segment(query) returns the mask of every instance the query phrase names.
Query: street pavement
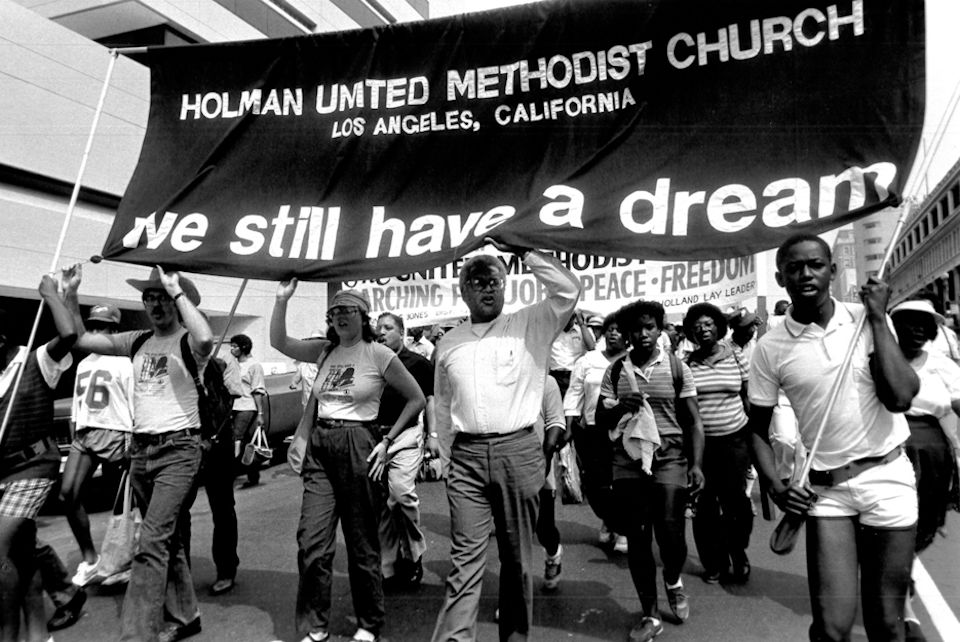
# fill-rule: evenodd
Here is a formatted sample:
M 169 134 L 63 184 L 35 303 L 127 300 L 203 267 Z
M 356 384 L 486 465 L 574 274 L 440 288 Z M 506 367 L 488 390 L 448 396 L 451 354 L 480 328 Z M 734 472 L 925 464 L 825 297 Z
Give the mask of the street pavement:
M 189 639 L 199 642 L 299 642 L 293 619 L 298 574 L 295 537 L 300 507 L 300 481 L 283 464 L 263 472 L 261 486 L 236 491 L 241 563 L 235 590 L 226 595 L 212 598 L 206 591 L 216 577 L 209 550 L 211 526 L 209 509 L 202 491 L 193 510 L 193 571 L 202 610 L 203 633 Z M 753 569 L 749 583 L 742 586 L 707 585 L 698 578 L 701 568 L 688 528 L 689 557 L 683 577 L 691 602 L 691 618 L 681 625 L 667 620 L 659 640 L 736 641 L 806 640 L 810 619 L 802 535 L 795 552 L 782 558 L 771 553 L 766 542 L 775 524 L 757 519 L 749 552 Z M 558 499 L 557 518 L 564 548 L 562 580 L 556 593 L 542 593 L 543 550 L 537 549 L 533 640 L 621 641 L 636 620 L 639 606 L 624 556 L 597 546 L 597 520 L 586 505 L 560 505 Z M 448 510 L 442 482 L 420 484 L 423 521 L 429 548 L 425 556 L 423 583 L 419 590 L 387 595 L 384 642 L 429 640 L 443 593 L 443 581 L 449 569 Z M 92 586 L 82 619 L 74 626 L 54 634 L 57 642 L 113 640 L 117 638 L 124 587 Z M 953 537 L 936 543 L 924 557 L 925 566 L 948 603 L 948 613 L 938 612 L 940 625 L 960 609 L 957 562 L 960 522 L 953 514 L 950 525 Z M 341 535 L 338 539 L 331 619 L 332 640 L 348 640 L 355 629 L 346 570 L 346 553 Z M 498 565 L 495 540 L 491 540 L 479 618 L 480 640 L 497 640 L 497 627 L 493 619 L 497 603 Z M 55 547 L 72 573 L 80 558 L 64 517 L 46 516 L 40 519 L 40 537 Z M 108 513 L 91 515 L 94 541 L 101 541 Z M 941 640 L 926 609 L 918 608 L 929 641 Z M 858 622 L 852 639 L 866 640 L 862 625 Z M 670 614 L 662 592 L 659 599 L 664 615 Z

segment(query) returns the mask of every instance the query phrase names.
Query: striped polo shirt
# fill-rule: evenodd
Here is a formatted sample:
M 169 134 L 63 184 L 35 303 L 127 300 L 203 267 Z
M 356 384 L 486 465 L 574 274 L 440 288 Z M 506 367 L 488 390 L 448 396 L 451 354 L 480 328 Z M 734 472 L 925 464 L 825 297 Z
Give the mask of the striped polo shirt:
M 748 421 L 740 394 L 743 385 L 749 378 L 749 358 L 741 352 L 721 343 L 722 353 L 711 362 L 695 359 L 692 355 L 687 358 L 696 386 L 700 414 L 706 436 L 715 437 L 731 434 L 743 428 Z
M 675 403 L 676 394 L 669 359 L 664 352 L 658 350 L 658 356 L 643 369 L 633 364 L 639 389 L 648 396 L 647 400 L 653 412 L 660 436 L 683 435 L 682 430 L 677 419 Z M 631 392 L 629 377 L 621 370 L 614 390 L 611 375 L 613 364 L 605 372 L 600 390 L 600 399 L 616 400 L 619 396 Z M 698 395 L 698 389 L 688 366 L 680 361 L 682 375 L 681 398 L 694 397 Z

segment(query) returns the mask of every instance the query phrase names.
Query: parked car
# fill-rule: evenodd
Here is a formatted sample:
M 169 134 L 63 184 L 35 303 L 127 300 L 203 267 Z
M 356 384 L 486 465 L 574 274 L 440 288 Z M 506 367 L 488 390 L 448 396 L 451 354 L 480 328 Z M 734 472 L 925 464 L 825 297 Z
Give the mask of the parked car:
M 286 373 L 266 375 L 265 380 L 267 392 L 263 405 L 263 418 L 269 444 L 273 449 L 273 464 L 285 461 L 287 444 L 284 440 L 293 434 L 301 416 L 300 389 L 289 389 L 295 373 Z M 117 496 L 122 470 L 121 465 L 106 465 L 99 467 L 85 489 L 83 501 L 88 511 L 105 510 L 111 507 Z M 61 456 L 61 474 L 65 465 L 72 439 L 71 418 L 72 399 L 68 397 L 55 400 L 54 419 L 56 427 L 56 436 Z M 52 494 L 51 505 L 47 505 L 47 510 L 59 511 L 59 501 L 55 499 L 59 492 L 58 487 Z

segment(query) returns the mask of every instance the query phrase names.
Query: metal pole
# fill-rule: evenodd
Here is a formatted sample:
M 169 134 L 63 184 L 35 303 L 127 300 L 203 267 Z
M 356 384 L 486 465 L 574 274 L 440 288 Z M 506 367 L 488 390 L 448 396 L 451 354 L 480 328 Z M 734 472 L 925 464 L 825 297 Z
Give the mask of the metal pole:
M 95 111 L 93 120 L 69 203 L 51 263 L 50 272 L 54 272 L 58 266 L 66 235 L 78 198 L 82 180 L 105 101 L 106 96 L 117 58 L 117 50 L 113 49 L 109 51 L 110 57 L 107 71 Z M 25 363 L 18 371 L 10 393 L 9 401 L 0 428 L 0 448 L 3 441 L 25 368 Z M 35 340 L 44 305 L 41 298 L 26 346 L 28 350 Z
M 216 357 L 225 339 L 235 314 L 237 308 L 249 279 L 244 277 L 229 313 L 228 319 L 223 331 L 215 347 L 212 357 Z

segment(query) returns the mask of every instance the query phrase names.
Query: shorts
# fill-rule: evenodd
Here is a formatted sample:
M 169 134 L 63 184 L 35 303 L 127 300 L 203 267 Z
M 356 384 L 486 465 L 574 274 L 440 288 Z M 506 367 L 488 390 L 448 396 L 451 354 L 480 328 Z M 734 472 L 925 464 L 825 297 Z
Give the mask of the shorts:
M 631 459 L 618 441 L 614 446 L 614 450 L 612 470 L 612 477 L 614 481 L 625 479 L 644 479 L 652 476 L 654 483 L 660 486 L 686 488 L 688 484 L 688 463 L 684 451 L 684 443 L 682 435 L 661 436 L 661 446 L 654 452 L 651 475 L 643 471 L 641 461 Z
M 130 446 L 131 434 L 127 432 L 102 428 L 84 428 L 77 431 L 76 435 L 71 445 L 71 449 L 83 454 L 88 455 L 97 460 L 113 463 L 123 461 Z
M 858 516 L 861 524 L 877 528 L 906 528 L 915 525 L 918 517 L 918 506 L 915 475 L 912 465 L 906 455 L 902 453 L 899 457 L 888 463 L 875 466 L 846 481 L 831 487 L 812 485 L 819 498 L 807 515 L 819 518 L 848 517 Z
M 55 484 L 55 480 L 44 478 L 29 478 L 0 483 L 0 516 L 14 518 L 23 518 L 32 520 L 36 518 Z

